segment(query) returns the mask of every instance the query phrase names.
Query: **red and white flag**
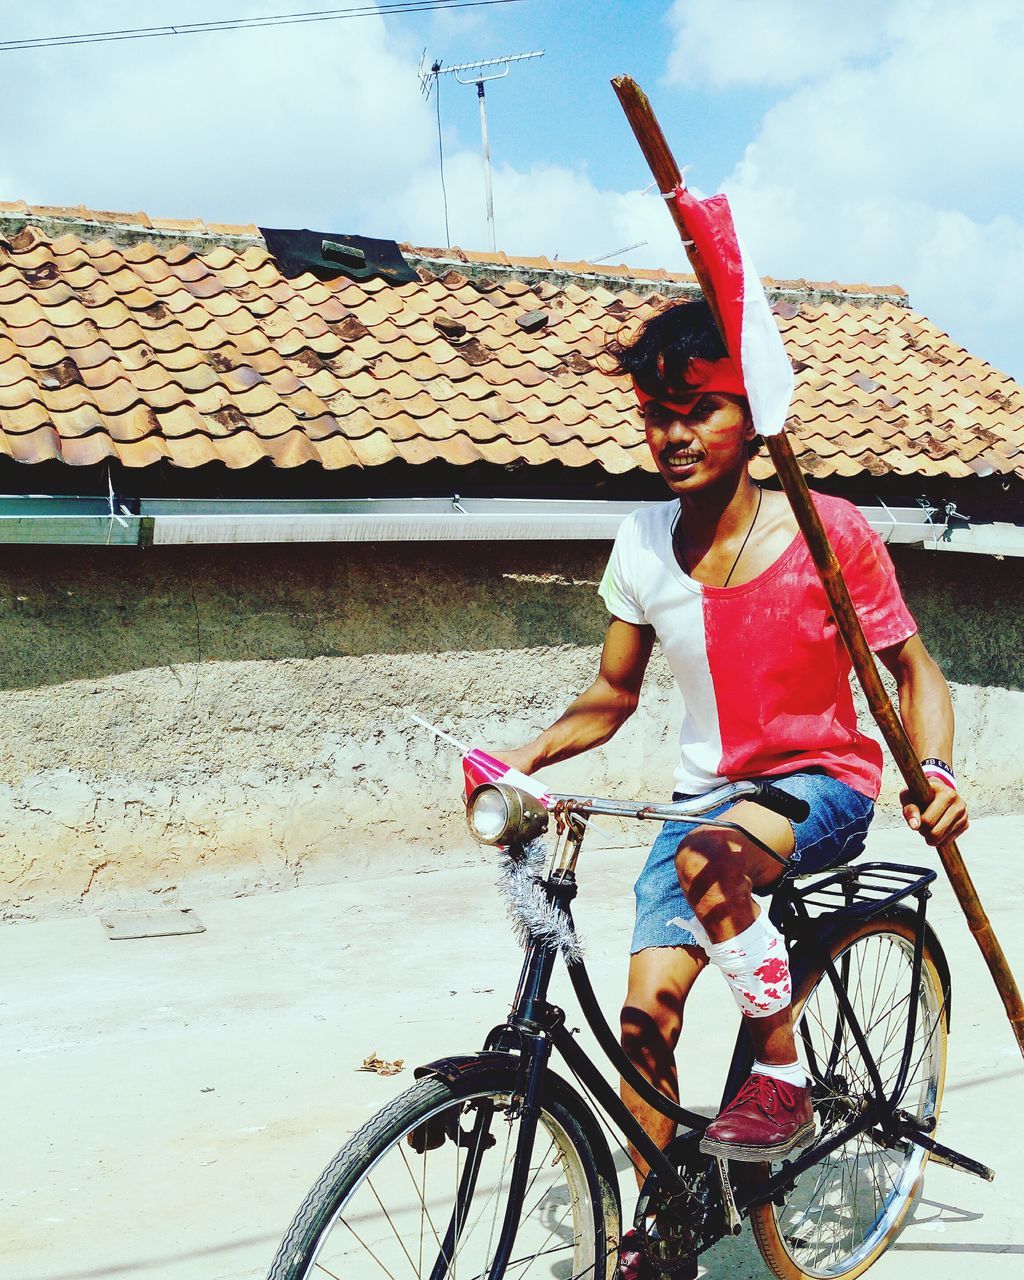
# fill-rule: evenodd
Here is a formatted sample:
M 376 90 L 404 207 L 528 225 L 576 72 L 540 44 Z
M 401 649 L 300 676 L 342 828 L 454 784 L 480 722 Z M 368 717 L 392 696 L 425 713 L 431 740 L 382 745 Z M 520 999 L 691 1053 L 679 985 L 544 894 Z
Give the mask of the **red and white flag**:
M 464 754 L 463 759 L 466 798 L 468 799 L 474 789 L 481 784 L 503 782 L 514 786 L 532 796 L 548 809 L 552 807 L 552 798 L 541 783 L 491 756 L 479 748 L 471 748 Z
M 740 366 L 755 428 L 761 436 L 779 434 L 785 426 L 794 389 L 794 374 L 760 279 L 737 235 L 727 197 L 721 194 L 699 201 L 681 183 L 674 196 L 687 233 L 700 257 L 707 278 L 702 283 L 714 310 L 721 318 L 728 353 Z

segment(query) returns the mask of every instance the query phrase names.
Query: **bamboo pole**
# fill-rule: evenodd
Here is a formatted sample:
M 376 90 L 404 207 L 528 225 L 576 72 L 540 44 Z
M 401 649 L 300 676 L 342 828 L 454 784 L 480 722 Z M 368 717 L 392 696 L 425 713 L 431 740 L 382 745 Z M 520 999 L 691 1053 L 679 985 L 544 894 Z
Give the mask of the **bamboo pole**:
M 765 443 L 811 554 L 857 676 L 874 717 L 907 784 L 912 800 L 923 809 L 930 802 L 932 793 L 914 749 L 884 687 L 862 629 L 841 570 L 792 449 L 787 432 L 765 438 Z M 955 840 L 938 846 L 939 857 L 1001 998 L 1020 1050 L 1024 1056 L 1024 1004 L 1004 953 L 986 915 Z M 680 172 L 646 96 L 629 76 L 613 78 L 612 85 L 660 190 L 667 198 L 681 182 Z M 715 305 L 701 258 L 688 238 L 674 199 L 666 199 L 666 206 L 681 235 L 690 263 L 713 310 Z M 721 317 L 715 312 L 721 330 Z

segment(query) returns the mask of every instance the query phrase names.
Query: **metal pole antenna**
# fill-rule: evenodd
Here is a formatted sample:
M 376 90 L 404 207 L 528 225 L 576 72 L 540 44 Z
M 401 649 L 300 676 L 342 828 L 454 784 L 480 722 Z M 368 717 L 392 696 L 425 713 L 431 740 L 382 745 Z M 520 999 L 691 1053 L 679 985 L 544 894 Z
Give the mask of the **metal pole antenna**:
M 510 71 L 511 64 L 544 56 L 544 51 L 534 51 L 444 67 L 436 60 L 428 72 L 424 72 L 425 53 L 420 65 L 420 81 L 425 99 L 440 75 L 452 73 L 460 84 L 476 84 L 479 105 L 485 182 L 486 212 L 491 252 L 496 252 L 492 181 L 484 83 L 487 81 L 506 77 Z M 495 68 L 488 75 L 480 74 L 485 68 Z M 465 78 L 459 73 L 474 73 Z
M 486 204 L 486 211 L 489 231 L 490 249 L 492 253 L 496 252 L 496 243 L 494 221 L 492 183 L 485 99 L 484 79 L 476 81 L 479 105 L 485 182 Z

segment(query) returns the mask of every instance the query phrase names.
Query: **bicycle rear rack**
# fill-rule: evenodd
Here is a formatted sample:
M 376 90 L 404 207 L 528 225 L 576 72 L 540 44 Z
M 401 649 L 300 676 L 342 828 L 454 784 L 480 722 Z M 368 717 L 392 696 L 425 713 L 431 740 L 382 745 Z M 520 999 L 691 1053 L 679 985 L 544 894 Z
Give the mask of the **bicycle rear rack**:
M 838 912 L 853 916 L 868 917 L 882 912 L 906 897 L 918 894 L 937 877 L 936 871 L 908 865 L 879 862 L 847 864 L 802 884 L 797 878 L 789 882 L 790 891 L 800 899 L 811 919 Z

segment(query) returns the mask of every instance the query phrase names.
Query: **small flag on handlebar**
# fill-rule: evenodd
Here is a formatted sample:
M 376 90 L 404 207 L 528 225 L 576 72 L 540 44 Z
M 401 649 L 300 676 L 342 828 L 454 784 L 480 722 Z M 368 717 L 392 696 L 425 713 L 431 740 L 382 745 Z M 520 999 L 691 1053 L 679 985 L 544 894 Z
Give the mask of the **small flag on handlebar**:
M 516 787 L 532 796 L 547 808 L 551 807 L 551 796 L 538 781 L 498 760 L 478 748 L 471 748 L 463 757 L 463 764 L 467 799 L 476 787 L 485 783 L 503 782 Z

